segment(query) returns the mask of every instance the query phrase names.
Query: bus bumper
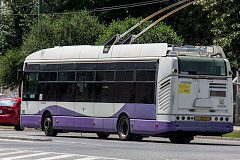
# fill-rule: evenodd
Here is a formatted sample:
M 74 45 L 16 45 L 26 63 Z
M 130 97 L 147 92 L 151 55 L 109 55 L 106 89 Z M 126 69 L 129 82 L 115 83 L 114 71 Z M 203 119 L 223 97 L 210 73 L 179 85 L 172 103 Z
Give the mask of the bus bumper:
M 199 135 L 220 135 L 226 133 L 232 132 L 233 130 L 233 123 L 229 122 L 192 122 L 172 121 L 165 121 L 145 120 L 131 120 L 132 128 L 132 133 L 138 134 L 155 135 L 161 135 L 162 133 L 173 132 L 191 132 L 192 134 Z

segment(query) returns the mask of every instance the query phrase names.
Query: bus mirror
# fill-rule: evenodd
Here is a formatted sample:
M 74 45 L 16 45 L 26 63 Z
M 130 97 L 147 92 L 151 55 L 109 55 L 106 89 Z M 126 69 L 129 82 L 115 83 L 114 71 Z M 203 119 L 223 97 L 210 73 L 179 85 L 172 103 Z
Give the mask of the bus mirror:
M 18 70 L 17 77 L 17 78 L 18 81 L 22 81 L 23 80 L 24 72 L 22 70 Z

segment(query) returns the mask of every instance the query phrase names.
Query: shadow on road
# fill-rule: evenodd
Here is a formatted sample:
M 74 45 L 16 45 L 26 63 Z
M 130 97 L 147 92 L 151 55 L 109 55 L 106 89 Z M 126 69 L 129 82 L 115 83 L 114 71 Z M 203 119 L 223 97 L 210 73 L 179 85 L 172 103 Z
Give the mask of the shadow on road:
M 181 145 L 201 145 L 220 146 L 240 146 L 240 141 L 239 144 L 232 144 L 227 142 L 231 142 L 232 141 L 229 141 L 223 142 L 224 140 L 223 141 L 217 140 L 215 141 L 219 141 L 219 143 L 215 142 L 195 142 L 193 141 L 188 144 L 177 144 L 171 143 L 166 137 L 164 140 L 160 139 L 159 140 L 146 138 L 140 141 L 133 141 L 135 140 L 129 141 L 122 141 L 117 137 L 112 137 L 105 139 L 99 139 L 98 137 L 82 135 L 78 136 L 79 135 L 59 135 L 53 138 L 61 138 L 78 139 L 88 139 L 97 140 L 114 141 L 119 141 L 129 143 L 133 143 L 131 142 L 138 143 L 153 143 L 164 144 Z M 41 135 L 31 135 L 34 136 L 43 136 Z

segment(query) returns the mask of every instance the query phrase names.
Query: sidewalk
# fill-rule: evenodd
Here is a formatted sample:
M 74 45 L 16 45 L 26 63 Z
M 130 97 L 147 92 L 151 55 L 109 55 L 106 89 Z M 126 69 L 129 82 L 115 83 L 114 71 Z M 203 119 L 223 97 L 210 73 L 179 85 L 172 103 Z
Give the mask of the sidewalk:
M 234 131 L 240 131 L 240 126 L 234 126 Z

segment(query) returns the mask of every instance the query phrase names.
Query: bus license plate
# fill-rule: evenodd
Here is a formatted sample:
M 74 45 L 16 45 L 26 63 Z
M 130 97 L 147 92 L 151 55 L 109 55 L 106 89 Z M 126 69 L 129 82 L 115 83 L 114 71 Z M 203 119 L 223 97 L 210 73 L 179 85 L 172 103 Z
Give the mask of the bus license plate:
M 210 121 L 211 119 L 211 117 L 197 117 L 196 115 L 195 120 L 198 121 Z

